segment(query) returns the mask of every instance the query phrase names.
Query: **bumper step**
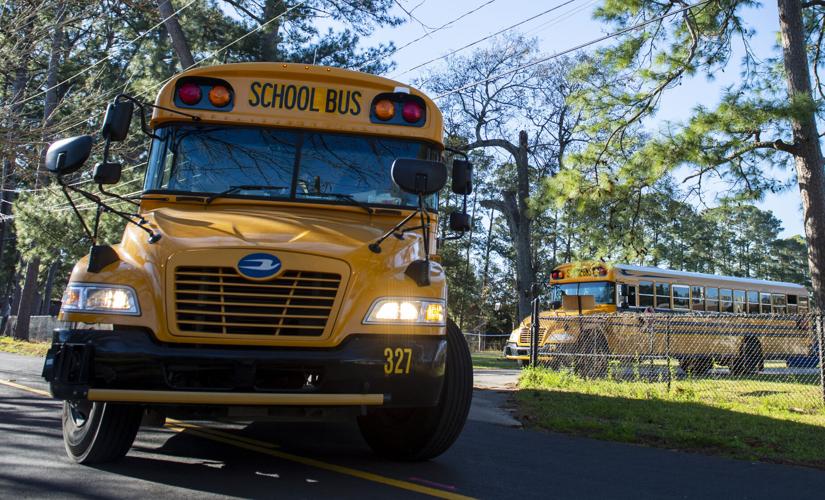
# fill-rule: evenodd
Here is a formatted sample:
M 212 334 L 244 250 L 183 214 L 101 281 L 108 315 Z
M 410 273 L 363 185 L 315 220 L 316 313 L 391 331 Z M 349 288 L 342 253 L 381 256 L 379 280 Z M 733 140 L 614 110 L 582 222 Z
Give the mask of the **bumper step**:
M 172 404 L 260 405 L 273 406 L 340 406 L 383 405 L 385 401 L 385 394 L 311 394 L 214 392 L 173 391 L 127 390 L 117 389 L 88 389 L 87 399 L 91 401 Z

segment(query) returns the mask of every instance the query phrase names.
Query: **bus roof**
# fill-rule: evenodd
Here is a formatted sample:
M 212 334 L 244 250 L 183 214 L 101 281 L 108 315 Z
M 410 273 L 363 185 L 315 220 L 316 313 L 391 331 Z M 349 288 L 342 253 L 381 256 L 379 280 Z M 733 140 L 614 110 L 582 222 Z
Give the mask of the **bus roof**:
M 709 284 L 734 288 L 747 288 L 747 286 L 757 287 L 761 290 L 779 293 L 789 293 L 808 296 L 807 289 L 801 285 L 792 283 L 716 275 L 704 273 L 681 271 L 660 268 L 622 264 L 612 265 L 617 282 L 622 277 L 629 277 L 638 280 L 662 278 L 677 283 L 704 285 Z
M 219 65 L 189 70 L 176 75 L 162 87 L 154 104 L 170 109 L 154 109 L 151 121 L 152 128 L 171 122 L 180 122 L 190 119 L 174 111 L 196 115 L 201 123 L 300 128 L 426 140 L 441 145 L 443 140 L 443 117 L 433 101 L 421 92 L 402 83 L 378 76 L 339 68 L 291 63 L 256 62 Z M 408 125 L 399 119 L 385 123 L 371 117 L 373 100 L 380 94 L 409 95 L 421 100 L 425 105 L 424 124 Z M 176 99 L 176 90 L 181 79 L 197 83 L 209 82 L 210 79 L 219 79 L 229 84 L 233 96 L 231 105 L 222 110 L 211 105 L 202 97 L 203 106 L 186 106 Z

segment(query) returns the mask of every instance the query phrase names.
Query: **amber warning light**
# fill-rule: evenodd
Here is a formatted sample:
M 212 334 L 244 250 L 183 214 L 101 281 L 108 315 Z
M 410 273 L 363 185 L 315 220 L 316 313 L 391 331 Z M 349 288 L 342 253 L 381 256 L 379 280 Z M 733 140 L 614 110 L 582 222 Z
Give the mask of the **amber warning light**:
M 406 92 L 382 93 L 373 99 L 371 110 L 371 121 L 374 123 L 422 127 L 426 122 L 426 107 L 422 98 L 410 94 Z

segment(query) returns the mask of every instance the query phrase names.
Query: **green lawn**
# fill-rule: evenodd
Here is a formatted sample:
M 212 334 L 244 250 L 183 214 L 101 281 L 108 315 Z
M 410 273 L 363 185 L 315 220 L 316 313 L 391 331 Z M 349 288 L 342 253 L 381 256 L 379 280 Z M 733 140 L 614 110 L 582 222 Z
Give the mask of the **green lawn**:
M 39 356 L 45 356 L 51 344 L 48 342 L 31 342 L 16 340 L 11 337 L 4 336 L 0 336 L 0 351 L 26 355 Z
M 517 369 L 519 366 L 516 361 L 504 359 L 501 351 L 486 351 L 482 352 L 472 352 L 473 368 L 492 369 Z
M 522 416 L 528 426 L 610 440 L 637 443 L 666 448 L 717 454 L 743 459 L 799 464 L 825 469 L 825 411 L 817 404 L 818 386 L 813 384 L 724 379 L 677 380 L 669 393 L 665 384 L 641 381 L 585 380 L 569 372 L 556 372 L 539 368 L 525 370 L 520 380 L 517 398 Z

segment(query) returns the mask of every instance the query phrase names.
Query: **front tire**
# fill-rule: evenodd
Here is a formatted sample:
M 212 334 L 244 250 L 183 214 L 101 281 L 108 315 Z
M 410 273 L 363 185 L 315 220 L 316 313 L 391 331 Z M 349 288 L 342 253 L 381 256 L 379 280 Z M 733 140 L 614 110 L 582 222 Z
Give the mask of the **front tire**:
M 64 443 L 68 456 L 78 463 L 87 464 L 106 463 L 122 458 L 131 447 L 141 422 L 143 411 L 140 407 L 108 403 L 84 401 L 65 401 L 63 405 L 62 423 Z
M 365 440 L 375 453 L 394 460 L 411 461 L 421 461 L 431 459 L 445 452 L 455 441 L 461 433 L 467 417 L 472 399 L 473 383 L 472 360 L 465 340 L 459 328 L 451 321 L 447 323 L 447 354 L 444 381 L 438 405 L 433 407 L 409 408 L 381 408 L 372 410 L 366 415 L 358 418 L 358 425 Z

